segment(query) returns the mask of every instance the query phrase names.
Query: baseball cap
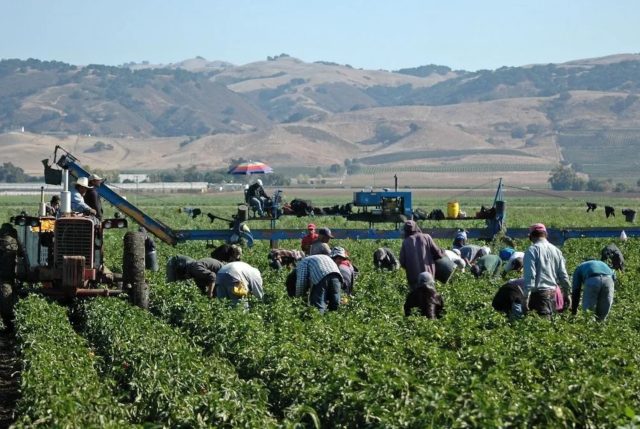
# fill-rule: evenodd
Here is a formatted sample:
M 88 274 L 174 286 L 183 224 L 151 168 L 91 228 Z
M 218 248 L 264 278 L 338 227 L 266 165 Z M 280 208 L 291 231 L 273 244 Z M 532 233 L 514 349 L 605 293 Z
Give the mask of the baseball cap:
M 330 238 L 334 238 L 334 236 L 332 234 L 330 229 L 326 227 L 322 227 L 324 228 L 319 228 L 317 231 L 319 235 L 321 235 L 326 236 Z
M 530 226 L 529 231 L 530 233 L 535 232 L 542 232 L 546 233 L 547 231 L 545 225 L 541 223 L 537 223 Z
M 316 225 L 312 223 L 311 223 L 307 225 L 307 229 L 310 230 L 314 230 L 316 229 Z
M 349 257 L 345 249 L 342 247 L 336 246 L 338 247 L 333 247 L 331 250 L 330 257 L 333 258 L 338 256 L 344 258 L 344 259 L 348 259 Z

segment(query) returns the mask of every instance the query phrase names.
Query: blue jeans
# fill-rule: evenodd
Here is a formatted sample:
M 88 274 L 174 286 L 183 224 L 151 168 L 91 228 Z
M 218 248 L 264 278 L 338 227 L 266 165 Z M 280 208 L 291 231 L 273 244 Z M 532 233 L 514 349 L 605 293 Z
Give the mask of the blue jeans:
M 583 299 L 583 310 L 590 310 L 595 312 L 596 316 L 599 320 L 605 320 L 610 310 L 613 301 L 614 291 L 614 282 L 611 276 L 601 275 L 587 278 L 584 284 Z
M 264 214 L 262 203 L 261 199 L 257 197 L 251 197 L 250 202 L 251 208 L 252 206 L 261 218 Z
M 520 319 L 524 317 L 524 312 L 522 304 L 519 302 L 513 302 L 511 305 L 511 310 L 509 314 L 509 320 L 516 320 Z
M 340 273 L 331 273 L 326 276 L 318 283 L 311 287 L 309 298 L 309 304 L 319 309 L 322 314 L 326 311 L 326 301 L 329 303 L 328 307 L 330 311 L 337 310 L 340 304 L 341 278 Z

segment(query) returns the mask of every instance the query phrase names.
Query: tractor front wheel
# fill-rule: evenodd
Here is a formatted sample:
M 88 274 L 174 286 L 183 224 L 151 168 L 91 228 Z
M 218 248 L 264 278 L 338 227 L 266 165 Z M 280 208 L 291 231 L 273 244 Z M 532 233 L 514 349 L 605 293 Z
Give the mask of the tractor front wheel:
M 13 314 L 13 310 L 16 298 L 13 285 L 10 283 L 3 281 L 0 285 L 0 311 L 3 322 L 6 328 L 12 326 Z
M 124 237 L 123 268 L 123 285 L 129 289 L 129 294 L 131 302 L 135 305 L 147 310 L 149 306 L 149 291 L 148 286 L 145 281 L 145 249 L 144 244 L 145 238 L 143 233 L 137 232 L 127 232 Z

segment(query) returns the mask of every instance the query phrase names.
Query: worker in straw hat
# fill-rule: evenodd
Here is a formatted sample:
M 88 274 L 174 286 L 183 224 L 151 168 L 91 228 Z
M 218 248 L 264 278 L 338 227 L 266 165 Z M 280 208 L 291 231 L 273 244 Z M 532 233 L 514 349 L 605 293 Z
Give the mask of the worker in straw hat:
M 88 205 L 84 200 L 84 196 L 88 190 L 92 188 L 89 184 L 89 181 L 87 177 L 79 177 L 76 182 L 73 189 L 71 191 L 71 211 L 82 214 L 96 216 L 96 210 Z

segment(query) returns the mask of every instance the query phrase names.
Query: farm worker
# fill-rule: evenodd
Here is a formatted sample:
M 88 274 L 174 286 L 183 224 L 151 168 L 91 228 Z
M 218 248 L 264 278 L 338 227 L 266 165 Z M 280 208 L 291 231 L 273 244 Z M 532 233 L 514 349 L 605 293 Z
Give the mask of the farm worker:
M 331 311 L 337 310 L 340 304 L 340 293 L 343 280 L 340 270 L 334 261 L 327 255 L 319 254 L 305 257 L 297 265 L 296 270 L 295 297 L 302 296 L 309 292 L 308 300 L 309 304 L 319 309 L 321 313 L 325 312 L 328 303 L 328 309 Z
M 89 187 L 83 197 L 85 202 L 89 207 L 93 208 L 96 212 L 96 218 L 102 220 L 103 215 L 103 211 L 101 203 L 101 200 L 96 188 L 100 185 L 103 179 L 96 174 L 91 174 L 88 179 Z
M 463 273 L 466 267 L 466 262 L 460 255 L 460 251 L 459 249 L 455 249 L 449 250 L 450 249 L 445 249 L 444 251 L 446 256 L 462 271 Z
M 45 209 L 45 214 L 48 216 L 52 216 L 57 217 L 59 213 L 60 203 L 60 197 L 57 195 L 53 195 L 49 203 L 46 204 Z
M 242 248 L 238 245 L 234 244 L 230 244 L 224 243 L 214 249 L 211 253 L 211 257 L 218 260 L 222 262 L 230 262 L 237 261 L 241 260 L 242 256 Z
M 84 196 L 91 187 L 87 177 L 78 178 L 74 187 L 71 191 L 71 208 L 72 212 L 80 213 L 88 215 L 96 216 L 96 210 L 88 205 L 84 200 Z
M 524 252 L 514 251 L 509 258 L 506 263 L 504 267 L 503 276 L 505 276 L 510 272 L 514 271 L 520 273 L 523 268 Z
M 468 244 L 463 246 L 459 249 L 461 253 L 460 254 L 467 264 L 470 265 L 478 258 L 490 253 L 490 247 L 486 246 L 481 247 L 481 246 L 470 244 Z
M 603 321 L 605 320 L 610 310 L 613 301 L 614 291 L 615 272 L 604 262 L 596 260 L 590 260 L 582 263 L 577 267 L 573 274 L 572 283 L 572 313 L 576 314 L 579 303 L 582 288 L 584 285 L 583 299 L 582 306 L 584 310 L 589 310 L 594 311 L 598 320 Z
M 525 253 L 523 261 L 524 269 L 524 291 L 529 310 L 534 310 L 540 315 L 550 317 L 556 312 L 556 286 L 560 286 L 567 297 L 568 301 L 567 306 L 570 306 L 570 298 L 569 291 L 571 286 L 565 265 L 565 261 L 561 251 L 547 240 L 547 231 L 544 224 L 538 223 L 531 226 L 529 230 L 529 238 L 532 243 Z
M 264 294 L 263 286 L 263 282 L 260 271 L 256 268 L 242 261 L 234 261 L 225 265 L 218 271 L 215 283 L 216 287 L 216 294 L 218 298 L 223 298 L 230 299 L 235 306 L 241 299 L 245 299 L 250 294 L 261 300 Z
M 491 277 L 495 277 L 500 270 L 502 263 L 501 258 L 497 255 L 491 254 L 487 254 L 477 259 L 473 265 L 470 268 L 471 273 L 473 274 L 475 278 L 479 278 L 481 276 L 486 273 Z
M 358 270 L 351 262 L 348 254 L 344 248 L 337 246 L 339 247 L 332 247 L 330 256 L 338 267 L 342 277 L 342 290 L 348 295 L 352 295 L 354 284 L 358 274 Z
M 373 264 L 375 268 L 381 270 L 386 269 L 392 271 L 399 269 L 400 265 L 395 255 L 391 249 L 387 247 L 382 247 L 375 250 L 373 256 Z
M 301 243 L 301 250 L 306 254 L 304 255 L 309 255 L 311 246 L 314 241 L 318 239 L 318 235 L 316 232 L 316 225 L 312 223 L 307 225 L 307 234 L 302 238 Z
M 608 263 L 610 267 L 616 270 L 624 271 L 625 260 L 623 255 L 619 248 L 614 244 L 609 244 L 602 249 L 601 254 L 601 261 Z
M 435 290 L 435 281 L 432 275 L 428 272 L 423 272 L 419 274 L 416 288 L 409 293 L 404 304 L 404 310 L 405 316 L 410 316 L 412 308 L 418 308 L 421 315 L 431 319 L 440 318 L 444 307 L 444 303 L 441 295 Z
M 400 252 L 400 264 L 406 271 L 406 276 L 409 287 L 411 291 L 418 286 L 418 278 L 421 272 L 427 272 L 433 276 L 435 275 L 435 261 L 445 256 L 445 253 L 436 245 L 431 236 L 421 231 L 416 222 L 412 220 L 407 220 L 404 225 L 404 237 Z
M 139 232 L 143 232 L 145 239 L 144 243 L 145 247 L 145 268 L 154 272 L 157 272 L 159 268 L 158 265 L 156 247 L 154 240 L 148 235 L 146 228 L 142 227 L 139 227 Z
M 269 198 L 264 189 L 263 184 L 261 179 L 257 179 L 253 184 L 248 187 L 247 192 L 247 201 L 251 206 L 255 208 L 258 213 L 260 217 L 264 216 L 265 204 L 269 199 Z
M 3 223 L 0 229 L 0 281 L 8 283 L 12 283 L 14 281 L 16 273 L 16 261 L 18 256 L 21 252 L 20 245 L 17 239 L 18 235 L 17 231 L 11 223 Z
M 200 290 L 209 297 L 213 297 L 214 288 L 217 276 L 216 275 L 223 266 L 223 263 L 213 258 L 204 258 L 196 260 L 184 255 L 178 255 L 169 259 L 167 263 L 166 272 L 167 282 L 173 282 L 183 280 L 193 279 Z
M 328 243 L 333 236 L 329 228 L 324 227 L 317 230 L 318 234 L 318 238 L 313 242 L 310 248 L 310 255 L 318 255 L 316 254 L 330 255 L 331 249 Z
M 452 246 L 453 249 L 459 249 L 462 247 L 466 245 L 467 239 L 467 232 L 463 229 L 458 229 L 454 238 Z
M 494 297 L 492 302 L 492 306 L 496 311 L 505 313 L 510 320 L 520 319 L 525 315 L 526 311 L 524 292 L 524 279 L 522 278 L 510 280 L 499 288 Z
M 271 267 L 276 270 L 280 270 L 285 266 L 290 267 L 294 266 L 297 262 L 305 257 L 305 255 L 302 251 L 298 250 L 275 249 L 271 249 L 268 256 L 270 268 Z

